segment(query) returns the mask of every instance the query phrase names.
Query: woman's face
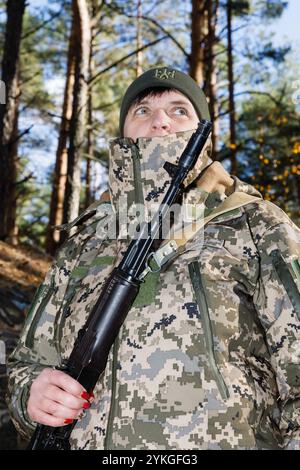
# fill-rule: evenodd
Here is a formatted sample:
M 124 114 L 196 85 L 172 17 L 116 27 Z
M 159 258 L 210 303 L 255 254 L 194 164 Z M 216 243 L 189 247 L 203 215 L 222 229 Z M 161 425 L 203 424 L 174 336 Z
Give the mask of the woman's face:
M 175 91 L 167 91 L 160 95 L 145 97 L 142 101 L 131 106 L 127 114 L 124 125 L 124 137 L 129 137 L 135 140 L 140 137 L 157 137 L 184 131 L 196 129 L 199 121 L 199 118 L 192 104 L 186 96 L 179 92 Z

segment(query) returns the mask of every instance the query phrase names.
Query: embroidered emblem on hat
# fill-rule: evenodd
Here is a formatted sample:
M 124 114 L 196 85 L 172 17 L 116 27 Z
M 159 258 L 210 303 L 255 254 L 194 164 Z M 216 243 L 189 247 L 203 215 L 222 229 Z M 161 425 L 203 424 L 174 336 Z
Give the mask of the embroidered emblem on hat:
M 155 78 L 162 80 L 168 79 L 175 78 L 175 70 L 169 70 L 166 68 L 164 69 L 156 69 L 155 72 Z

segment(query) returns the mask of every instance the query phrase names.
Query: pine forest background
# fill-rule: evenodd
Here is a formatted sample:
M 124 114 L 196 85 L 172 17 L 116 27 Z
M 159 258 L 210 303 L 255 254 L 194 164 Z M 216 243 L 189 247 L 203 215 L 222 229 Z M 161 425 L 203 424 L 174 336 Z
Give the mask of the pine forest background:
M 275 43 L 272 27 L 289 7 L 289 1 L 275 0 L 135 0 L 131 1 L 87 0 L 0 0 L 0 57 L 1 63 L 0 108 L 0 338 L 8 353 L 14 346 L 36 286 L 42 279 L 51 259 L 61 242 L 60 232 L 53 230 L 53 226 L 71 221 L 106 190 L 108 162 L 107 155 L 107 139 L 118 135 L 118 115 L 121 97 L 132 80 L 150 67 L 161 65 L 169 65 L 189 73 L 199 84 L 207 95 L 213 123 L 213 159 L 221 161 L 228 171 L 256 187 L 266 198 L 281 207 L 296 224 L 300 226 L 300 147 L 299 116 L 300 112 L 299 45 L 285 39 Z M 2 448 L 16 448 L 21 446 L 9 418 L 4 401 L 6 383 L 5 366 L 0 364 L 0 439 Z

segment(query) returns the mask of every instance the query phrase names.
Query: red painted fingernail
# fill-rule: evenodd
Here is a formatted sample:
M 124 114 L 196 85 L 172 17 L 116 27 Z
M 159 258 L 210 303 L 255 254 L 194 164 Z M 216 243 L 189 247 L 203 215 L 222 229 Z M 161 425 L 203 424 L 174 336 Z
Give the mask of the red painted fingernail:
M 82 398 L 86 400 L 87 400 L 91 397 L 90 396 L 85 390 L 81 395 Z
M 83 404 L 83 409 L 87 409 L 91 406 L 90 403 L 87 402 Z
M 73 423 L 74 420 L 72 419 L 65 419 L 64 424 L 69 424 Z

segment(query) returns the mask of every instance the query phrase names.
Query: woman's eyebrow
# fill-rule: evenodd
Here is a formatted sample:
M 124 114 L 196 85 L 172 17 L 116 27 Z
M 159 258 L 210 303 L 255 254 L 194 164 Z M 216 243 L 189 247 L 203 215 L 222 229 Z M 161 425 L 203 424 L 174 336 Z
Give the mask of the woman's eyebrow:
M 177 100 L 175 101 L 171 101 L 170 104 L 177 105 L 193 105 L 190 102 L 182 100 Z
M 176 105 L 185 105 L 192 106 L 192 105 L 189 101 L 181 100 L 175 100 L 170 102 L 167 104 Z M 142 105 L 149 105 L 150 103 L 150 101 L 146 99 L 143 99 L 138 103 L 133 106 L 136 107 Z
M 140 101 L 139 102 L 134 104 L 133 106 L 134 108 L 141 105 L 148 104 L 149 104 L 149 100 L 145 99 L 144 99 Z

